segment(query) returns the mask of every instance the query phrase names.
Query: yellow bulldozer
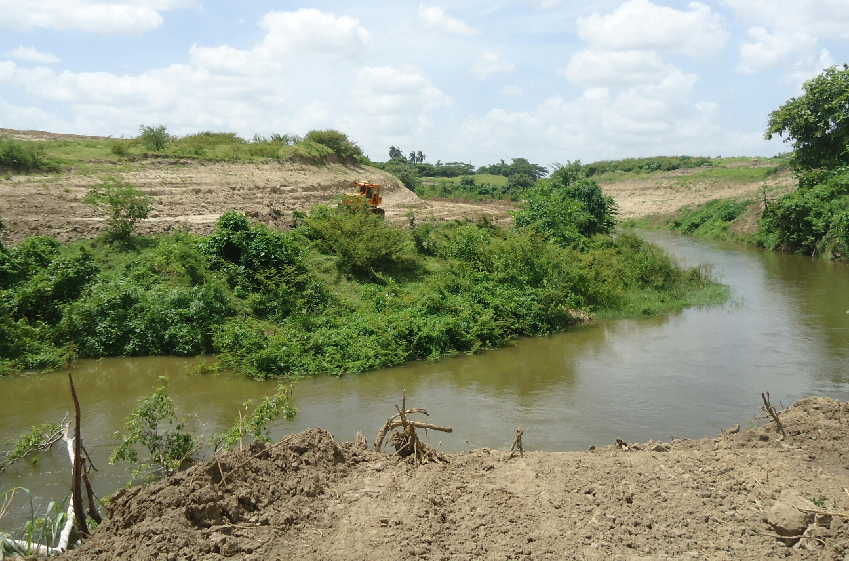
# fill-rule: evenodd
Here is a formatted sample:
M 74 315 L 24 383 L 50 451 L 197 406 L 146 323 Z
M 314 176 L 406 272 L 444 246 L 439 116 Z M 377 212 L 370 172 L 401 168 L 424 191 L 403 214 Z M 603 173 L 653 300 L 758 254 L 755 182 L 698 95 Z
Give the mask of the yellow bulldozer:
M 352 211 L 368 211 L 381 216 L 385 215 L 385 210 L 379 206 L 382 204 L 381 189 L 381 185 L 364 181 L 355 181 L 352 185 L 357 191 L 344 194 L 340 204 L 344 207 Z

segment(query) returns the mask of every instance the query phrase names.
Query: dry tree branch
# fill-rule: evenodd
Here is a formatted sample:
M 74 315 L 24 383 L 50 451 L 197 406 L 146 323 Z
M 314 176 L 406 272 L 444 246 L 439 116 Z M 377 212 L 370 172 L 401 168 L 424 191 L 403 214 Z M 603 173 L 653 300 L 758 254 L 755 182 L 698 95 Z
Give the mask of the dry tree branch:
M 780 434 L 779 440 L 783 440 L 786 436 L 784 427 L 779 418 L 779 416 L 775 409 L 770 402 L 770 396 L 769 392 L 761 393 L 763 404 L 763 410 L 772 418 L 776 425 L 776 427 Z

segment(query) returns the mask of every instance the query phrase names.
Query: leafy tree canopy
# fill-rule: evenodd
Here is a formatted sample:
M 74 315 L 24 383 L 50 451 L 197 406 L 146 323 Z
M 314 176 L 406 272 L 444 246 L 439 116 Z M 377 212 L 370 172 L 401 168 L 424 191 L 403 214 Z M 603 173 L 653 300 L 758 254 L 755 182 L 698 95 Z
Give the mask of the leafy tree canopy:
M 801 170 L 835 167 L 846 163 L 849 156 L 849 66 L 843 65 L 842 69 L 836 66 L 828 68 L 819 75 L 803 84 L 803 95 L 791 99 L 771 113 L 765 136 L 769 140 L 775 135 L 783 136 L 786 142 L 793 142 L 794 152 L 794 164 Z

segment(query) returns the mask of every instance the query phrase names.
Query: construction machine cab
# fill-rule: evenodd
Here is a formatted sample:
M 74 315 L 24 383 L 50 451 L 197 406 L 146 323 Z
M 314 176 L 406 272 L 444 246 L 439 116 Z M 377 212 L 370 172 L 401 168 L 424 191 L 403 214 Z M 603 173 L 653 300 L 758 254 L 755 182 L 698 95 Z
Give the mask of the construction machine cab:
M 357 191 L 344 194 L 341 205 L 353 211 L 362 210 L 367 210 L 381 216 L 385 214 L 385 210 L 379 206 L 382 204 L 381 189 L 381 185 L 364 181 L 354 181 L 353 186 Z

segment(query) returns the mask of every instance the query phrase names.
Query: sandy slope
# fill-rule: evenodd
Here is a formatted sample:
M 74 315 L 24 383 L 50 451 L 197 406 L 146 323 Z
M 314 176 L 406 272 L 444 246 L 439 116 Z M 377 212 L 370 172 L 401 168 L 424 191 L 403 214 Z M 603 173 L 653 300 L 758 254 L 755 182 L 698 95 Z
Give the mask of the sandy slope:
M 510 559 L 555 560 L 843 560 L 849 558 L 849 519 L 801 513 L 794 507 L 815 508 L 809 498 L 832 510 L 849 511 L 847 431 L 849 404 L 821 398 L 807 398 L 781 414 L 788 436 L 782 442 L 771 425 L 712 438 L 632 445 L 628 450 L 613 445 L 590 452 L 530 452 L 510 460 L 506 452 L 486 449 L 449 455 L 450 464 L 429 464 L 415 469 L 397 458 L 336 442 L 328 432 L 314 428 L 267 447 L 260 446 L 194 467 L 159 483 L 120 492 L 113 500 L 111 516 L 92 539 L 65 558 L 85 561 L 122 559 L 201 560 L 359 560 L 364 561 Z M 784 541 L 774 537 L 782 531 L 807 536 Z M 532 446 L 533 435 L 528 433 L 525 444 Z
M 350 191 L 353 180 L 368 180 L 384 184 L 384 206 L 388 220 L 403 222 L 411 209 L 418 217 L 442 220 L 487 215 L 498 221 L 506 218 L 509 205 L 500 204 L 488 205 L 442 201 L 423 201 L 401 184 L 395 177 L 375 168 L 333 164 L 317 166 L 289 162 L 253 164 L 235 163 L 213 163 L 163 158 L 155 158 L 134 163 L 131 168 L 114 173 L 155 198 L 156 203 L 151 218 L 140 224 L 138 231 L 148 233 L 181 229 L 202 233 L 209 232 L 218 216 L 228 210 L 237 210 L 265 223 L 281 227 L 290 223 L 293 210 L 306 210 L 317 203 L 334 203 L 338 195 Z M 0 216 L 8 228 L 6 241 L 14 242 L 31 235 L 50 235 L 62 240 L 92 237 L 103 227 L 103 220 L 81 200 L 88 189 L 108 174 L 79 174 L 71 171 L 57 175 L 18 175 L 0 183 Z

